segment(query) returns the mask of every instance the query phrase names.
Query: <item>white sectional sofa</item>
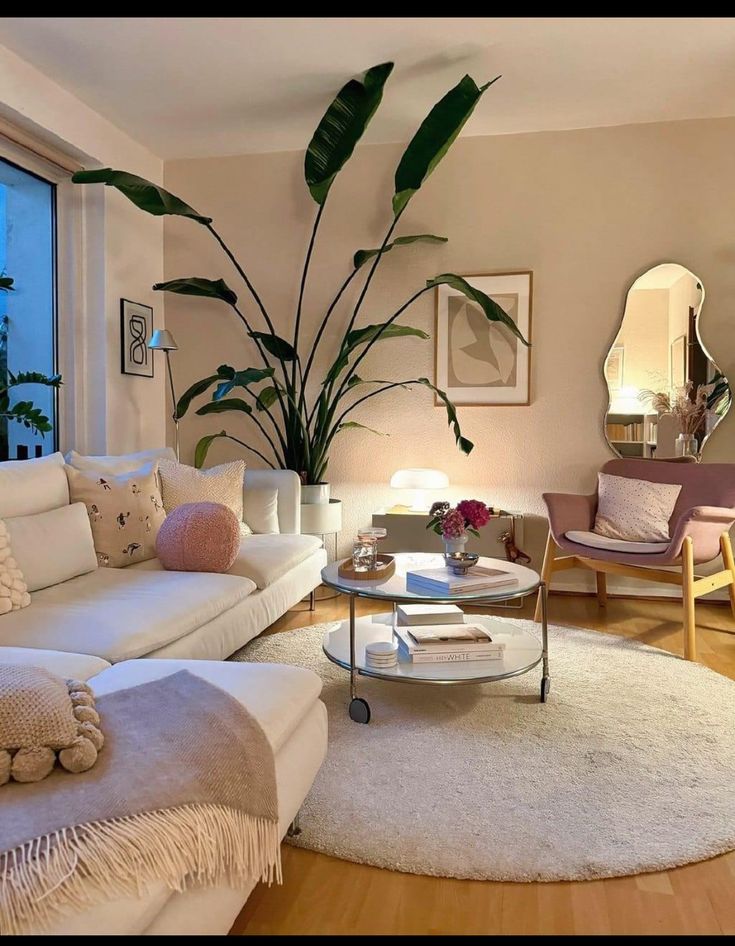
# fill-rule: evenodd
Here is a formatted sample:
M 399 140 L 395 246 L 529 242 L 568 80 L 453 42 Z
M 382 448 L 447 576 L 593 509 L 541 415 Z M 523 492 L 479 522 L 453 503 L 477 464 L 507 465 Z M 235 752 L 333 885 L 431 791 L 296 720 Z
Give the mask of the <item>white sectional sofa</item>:
M 243 537 L 240 553 L 229 575 L 166 572 L 155 559 L 122 569 L 100 568 L 32 593 L 31 606 L 0 616 L 0 661 L 40 665 L 63 676 L 87 680 L 98 696 L 162 677 L 185 668 L 232 694 L 259 720 L 275 753 L 280 827 L 283 836 L 294 819 L 325 757 L 327 741 L 326 709 L 320 699 L 321 681 L 312 671 L 292 666 L 221 662 L 311 592 L 319 582 L 326 555 L 318 538 L 299 535 L 300 487 L 297 475 L 287 471 L 246 471 L 245 490 L 276 486 L 280 533 Z M 222 887 L 175 893 L 160 884 L 138 899 L 120 898 L 61 919 L 49 932 L 59 934 L 226 934 L 252 890 Z M 60 454 L 37 461 L 0 464 L 0 518 L 31 515 L 68 504 L 63 459 Z M 38 554 L 70 555 L 59 542 Z

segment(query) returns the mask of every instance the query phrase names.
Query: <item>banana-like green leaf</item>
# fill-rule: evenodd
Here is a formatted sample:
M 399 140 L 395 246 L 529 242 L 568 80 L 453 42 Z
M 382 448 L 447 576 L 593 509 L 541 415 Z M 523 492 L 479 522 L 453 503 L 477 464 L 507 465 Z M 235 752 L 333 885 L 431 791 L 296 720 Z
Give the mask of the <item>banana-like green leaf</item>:
M 227 431 L 223 430 L 219 433 L 203 436 L 197 444 L 195 450 L 194 465 L 198 470 L 202 467 L 206 459 L 209 450 L 213 442 L 219 438 L 228 437 Z
M 352 421 L 348 421 L 339 425 L 337 432 L 347 429 L 358 429 L 365 430 L 380 436 L 389 436 L 389 435 L 357 422 Z
M 394 246 L 408 245 L 416 242 L 429 243 L 446 243 L 449 238 L 428 234 L 419 234 L 417 235 L 409 235 L 397 238 L 383 248 L 383 254 L 388 253 Z M 366 261 L 376 256 L 381 252 L 379 248 L 367 250 L 358 250 L 353 257 L 353 264 L 355 269 L 359 269 Z
M 431 337 L 422 330 L 411 327 L 394 323 L 387 325 L 382 323 L 366 326 L 349 332 L 337 358 L 330 369 L 325 379 L 325 385 L 334 381 L 348 364 L 351 353 L 359 346 L 370 342 L 380 334 L 380 341 L 398 337 L 415 336 L 425 340 Z
M 0 290 L 9 291 L 13 291 L 14 287 L 13 288 L 14 278 L 5 276 L 0 276 Z
M 435 104 L 407 147 L 398 165 L 395 176 L 395 193 L 393 199 L 393 211 L 395 215 L 401 212 L 447 152 L 469 118 L 482 95 L 500 76 L 479 88 L 470 76 L 466 75 L 460 82 Z
M 202 406 L 196 411 L 197 415 L 205 416 L 206 415 L 235 411 L 247 414 L 252 414 L 252 407 L 240 398 L 230 398 L 210 402 Z
M 226 378 L 217 387 L 213 396 L 213 401 L 218 401 L 226 397 L 236 387 L 247 388 L 251 385 L 272 377 L 274 373 L 274 367 L 260 368 L 249 368 L 239 371 L 235 371 L 224 365 L 218 369 L 219 376 Z
M 155 216 L 174 215 L 190 218 L 203 225 L 209 225 L 213 219 L 199 214 L 192 207 L 176 196 L 145 179 L 127 172 L 108 168 L 78 171 L 71 177 L 74 183 L 85 184 L 102 183 L 116 188 L 134 204 L 141 209 Z
M 19 372 L 15 374 L 9 371 L 8 374 L 9 387 L 12 387 L 24 384 L 38 384 L 50 387 L 57 388 L 62 385 L 62 375 L 56 374 L 49 376 L 39 372 Z
M 526 340 L 511 317 L 492 299 L 482 291 L 472 286 L 463 277 L 449 273 L 440 275 L 426 281 L 427 288 L 446 284 L 480 306 L 489 321 L 502 323 L 525 345 L 529 347 L 530 343 Z
M 296 353 L 292 345 L 282 338 L 274 334 L 266 332 L 250 332 L 250 337 L 258 340 L 266 351 L 282 361 L 293 361 L 296 357 Z
M 176 406 L 175 417 L 177 421 L 184 417 L 188 410 L 192 400 L 196 397 L 204 393 L 215 383 L 219 380 L 219 375 L 213 375 L 196 382 L 189 387 L 179 399 Z
M 322 205 L 337 174 L 349 158 L 381 101 L 384 85 L 393 68 L 393 63 L 388 62 L 373 67 L 367 70 L 362 79 L 353 79 L 343 86 L 323 116 L 308 146 L 305 156 L 305 179 L 312 197 L 318 204 Z
M 270 386 L 261 390 L 258 395 L 256 401 L 256 410 L 260 411 L 267 410 L 275 402 L 278 397 L 278 389 L 274 386 Z
M 221 279 L 215 280 L 199 277 L 185 277 L 154 284 L 153 289 L 157 291 L 166 291 L 178 294 L 219 299 L 234 306 L 237 302 L 237 294 Z
M 456 442 L 462 452 L 467 455 L 473 450 L 474 444 L 470 441 L 462 436 L 460 427 L 455 407 L 448 397 L 445 392 L 438 388 L 426 378 L 422 377 L 411 383 L 419 383 L 429 388 L 442 402 L 446 408 L 448 424 L 452 429 L 454 433 Z

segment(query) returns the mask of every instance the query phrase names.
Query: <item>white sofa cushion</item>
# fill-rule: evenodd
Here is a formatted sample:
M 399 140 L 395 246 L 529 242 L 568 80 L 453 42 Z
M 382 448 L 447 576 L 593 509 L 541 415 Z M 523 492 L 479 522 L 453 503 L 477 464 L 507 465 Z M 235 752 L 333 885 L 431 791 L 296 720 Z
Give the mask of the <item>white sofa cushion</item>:
M 9 534 L 13 556 L 22 572 L 29 591 L 34 592 L 95 570 L 98 566 L 88 514 L 84 503 L 76 503 L 33 515 L 8 518 L 5 522 Z
M 64 467 L 64 459 L 62 453 L 55 453 L 48 456 L 22 461 L 7 461 L 0 463 L 0 518 L 30 515 L 54 509 L 69 503 L 69 493 Z
M 640 542 L 611 538 L 588 531 L 573 531 L 566 532 L 566 538 L 573 542 L 595 548 L 622 553 L 647 554 L 663 553 L 669 546 L 669 542 Z
M 228 574 L 242 576 L 252 579 L 259 589 L 264 589 L 306 559 L 322 546 L 322 541 L 315 536 L 296 534 L 287 534 L 269 535 L 248 535 L 242 538 L 238 555 Z
M 102 672 L 92 683 L 96 697 L 121 689 L 139 685 L 186 669 L 229 693 L 246 707 L 258 720 L 275 753 L 279 750 L 320 696 L 323 682 L 314 672 L 305 668 L 280 664 L 156 659 L 149 661 L 126 661 Z
M 28 666 L 40 666 L 66 679 L 75 679 L 85 681 L 111 666 L 109 662 L 96 656 L 58 651 L 21 647 L 0 647 L 0 663 Z
M 96 655 L 112 662 L 143 656 L 185 636 L 236 605 L 256 589 L 255 582 L 233 575 L 100 568 L 95 571 L 36 593 L 31 607 L 5 615 L 0 622 L 0 646 L 24 646 Z
M 276 534 L 280 533 L 278 514 L 278 488 L 268 486 L 245 488 L 243 492 L 243 520 L 252 533 L 259 534 Z
M 323 547 L 321 539 L 315 536 L 285 533 L 273 535 L 246 535 L 241 538 L 240 547 L 236 560 L 227 574 L 241 576 L 252 580 L 260 591 L 265 589 L 307 559 L 316 551 Z M 157 571 L 164 569 L 157 558 L 130 566 L 136 570 Z
M 162 459 L 175 460 L 175 453 L 169 446 L 120 455 L 100 455 L 84 456 L 71 449 L 66 456 L 66 463 L 78 470 L 113 474 L 122 474 L 135 471 L 147 463 Z

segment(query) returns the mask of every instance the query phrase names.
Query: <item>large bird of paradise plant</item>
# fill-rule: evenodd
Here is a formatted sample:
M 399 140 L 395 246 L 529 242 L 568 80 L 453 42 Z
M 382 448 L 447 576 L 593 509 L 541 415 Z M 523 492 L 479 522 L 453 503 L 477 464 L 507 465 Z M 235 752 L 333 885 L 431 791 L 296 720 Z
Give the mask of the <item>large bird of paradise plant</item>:
M 49 387 L 58 388 L 62 382 L 60 374 L 48 376 L 42 373 L 33 371 L 13 372 L 7 368 L 7 347 L 9 327 L 9 318 L 3 315 L 0 319 L 0 459 L 7 458 L 8 452 L 8 440 L 7 429 L 9 423 L 14 422 L 22 425 L 33 432 L 43 436 L 53 429 L 50 419 L 31 400 L 18 400 L 11 404 L 11 392 L 18 387 L 31 384 L 38 384 Z M 0 291 L 7 293 L 14 291 L 14 278 L 0 274 Z
M 381 323 L 365 325 L 357 321 L 381 258 L 392 249 L 415 243 L 445 243 L 446 238 L 428 234 L 393 235 L 407 206 L 448 150 L 492 81 L 480 87 L 467 75 L 433 107 L 407 147 L 397 167 L 389 226 L 379 248 L 358 250 L 353 256 L 352 267 L 323 316 L 310 351 L 304 353 L 300 335 L 309 268 L 320 224 L 336 176 L 348 160 L 379 105 L 394 64 L 386 63 L 370 68 L 361 79 L 350 79 L 329 105 L 312 138 L 305 155 L 305 181 L 317 208 L 305 257 L 290 339 L 277 332 L 275 323 L 249 275 L 214 227 L 212 218 L 200 214 L 180 198 L 138 176 L 112 169 L 77 171 L 72 180 L 82 184 L 102 183 L 114 187 L 141 209 L 153 215 L 185 216 L 206 229 L 221 247 L 244 284 L 248 299 L 247 307 L 223 280 L 190 275 L 154 285 L 154 290 L 218 299 L 230 306 L 254 344 L 262 366 L 241 368 L 224 365 L 190 386 L 175 406 L 177 420 L 186 414 L 193 400 L 213 390 L 211 400 L 197 409 L 199 415 L 236 413 L 247 417 L 257 426 L 273 456 L 268 456 L 224 430 L 202 437 L 195 450 L 195 464 L 201 466 L 213 441 L 225 437 L 258 455 L 267 465 L 295 470 L 307 485 L 323 482 L 334 438 L 346 429 L 369 429 L 349 418 L 355 409 L 370 399 L 396 389 L 422 385 L 432 390 L 442 402 L 459 449 L 468 455 L 474 445 L 462 435 L 454 404 L 425 377 L 386 381 L 362 378 L 358 370 L 376 343 L 405 335 L 426 339 L 427 333 L 397 321 L 411 304 L 438 285 L 446 284 L 478 305 L 490 322 L 500 322 L 524 344 L 528 344 L 506 312 L 489 297 L 456 274 L 446 273 L 429 279 Z M 316 393 L 310 397 L 308 385 L 319 346 L 345 292 L 365 272 L 332 363 Z

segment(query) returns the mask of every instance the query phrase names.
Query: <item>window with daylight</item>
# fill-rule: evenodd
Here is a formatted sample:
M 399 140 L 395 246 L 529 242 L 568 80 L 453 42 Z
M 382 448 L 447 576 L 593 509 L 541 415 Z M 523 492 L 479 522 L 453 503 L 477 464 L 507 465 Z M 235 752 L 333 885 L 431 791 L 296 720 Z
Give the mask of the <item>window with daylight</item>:
M 56 185 L 0 157 L 0 275 L 13 278 L 13 291 L 0 292 L 0 392 L 21 372 L 38 372 L 49 377 L 56 373 Z M 54 388 L 38 384 L 21 384 L 8 392 L 10 410 L 21 402 L 31 402 L 50 422 L 52 430 L 42 433 L 4 414 L 0 416 L 0 459 L 22 459 L 53 453 L 57 440 L 57 395 Z

